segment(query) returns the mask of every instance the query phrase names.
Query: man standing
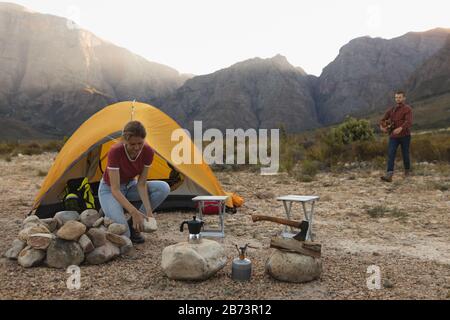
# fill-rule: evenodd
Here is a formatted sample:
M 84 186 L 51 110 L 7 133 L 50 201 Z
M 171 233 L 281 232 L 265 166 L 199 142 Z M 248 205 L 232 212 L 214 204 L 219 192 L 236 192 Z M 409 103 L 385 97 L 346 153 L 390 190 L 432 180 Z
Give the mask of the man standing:
M 410 130 L 412 125 L 412 109 L 409 105 L 405 104 L 406 96 L 402 90 L 395 93 L 395 99 L 396 105 L 388 110 L 384 115 L 380 122 L 380 129 L 385 133 L 389 133 L 388 157 L 387 170 L 386 175 L 382 176 L 381 179 L 386 182 L 392 182 L 392 178 L 394 171 L 395 160 L 397 148 L 401 146 L 403 160 L 405 173 L 405 177 L 409 175 L 410 171 L 410 151 L 409 153 L 411 138 Z

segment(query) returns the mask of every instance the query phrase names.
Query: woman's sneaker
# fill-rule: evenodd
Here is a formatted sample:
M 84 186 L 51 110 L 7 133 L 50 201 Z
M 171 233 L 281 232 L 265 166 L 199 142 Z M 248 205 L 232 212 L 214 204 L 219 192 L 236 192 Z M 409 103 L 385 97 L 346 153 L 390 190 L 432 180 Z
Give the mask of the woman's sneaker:
M 132 219 L 131 217 L 128 221 L 128 223 L 130 231 L 130 241 L 131 239 L 132 243 L 139 244 L 146 242 L 144 236 L 133 228 L 133 224 Z

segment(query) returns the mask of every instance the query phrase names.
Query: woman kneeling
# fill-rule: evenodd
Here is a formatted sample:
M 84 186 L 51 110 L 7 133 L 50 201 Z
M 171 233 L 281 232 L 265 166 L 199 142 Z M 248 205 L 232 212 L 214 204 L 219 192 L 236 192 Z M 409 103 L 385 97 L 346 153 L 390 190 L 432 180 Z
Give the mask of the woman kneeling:
M 137 121 L 131 121 L 125 127 L 122 135 L 123 141 L 118 143 L 111 147 L 108 154 L 108 163 L 99 187 L 99 200 L 106 217 L 111 218 L 115 223 L 123 224 L 127 226 L 126 236 L 130 238 L 133 243 L 142 243 L 145 241 L 144 237 L 139 233 L 143 231 L 144 222 L 147 217 L 153 217 L 153 210 L 157 208 L 166 198 L 170 192 L 170 187 L 165 181 L 147 181 L 148 171 L 154 156 L 154 152 L 150 146 L 145 142 L 146 131 L 143 125 Z M 131 201 L 143 201 L 139 210 L 132 205 Z M 128 222 L 124 213 L 124 209 L 132 216 Z

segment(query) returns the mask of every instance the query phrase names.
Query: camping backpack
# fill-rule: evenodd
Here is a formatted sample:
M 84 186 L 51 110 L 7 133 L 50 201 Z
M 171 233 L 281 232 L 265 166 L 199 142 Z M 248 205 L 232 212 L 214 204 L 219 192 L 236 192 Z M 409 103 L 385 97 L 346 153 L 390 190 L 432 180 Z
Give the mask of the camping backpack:
M 95 202 L 93 194 L 89 183 L 87 178 L 80 178 L 76 179 L 72 179 L 68 181 L 66 186 L 63 192 L 63 201 L 64 209 L 70 211 L 74 211 L 81 212 L 87 209 L 95 209 Z

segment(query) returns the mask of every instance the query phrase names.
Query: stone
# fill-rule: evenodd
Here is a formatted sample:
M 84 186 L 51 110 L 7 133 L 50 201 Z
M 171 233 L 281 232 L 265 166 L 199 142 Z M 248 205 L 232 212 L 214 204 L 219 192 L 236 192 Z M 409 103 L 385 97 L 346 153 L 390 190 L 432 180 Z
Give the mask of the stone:
M 101 219 L 99 212 L 93 209 L 87 209 L 81 213 L 80 218 L 81 221 L 86 227 L 91 228 L 96 222 L 100 217 Z
M 18 257 L 20 253 L 26 246 L 26 242 L 23 241 L 19 239 L 15 239 L 12 244 L 11 248 L 7 251 L 5 252 L 4 257 L 9 258 L 7 259 L 17 260 Z
M 85 256 L 82 248 L 77 242 L 73 241 L 69 241 L 58 238 L 51 242 L 51 243 L 47 250 L 47 254 L 46 263 L 49 267 L 61 269 L 64 269 L 72 265 L 80 265 L 84 260 Z
M 124 245 L 120 247 L 120 254 L 122 255 L 126 255 L 130 254 L 130 253 L 133 249 L 133 244 L 129 237 L 124 236 L 120 236 L 124 239 L 125 244 Z
M 104 218 L 102 217 L 98 219 L 97 220 L 93 225 L 92 227 L 94 228 L 98 228 L 99 227 L 103 224 L 104 220 Z
M 102 208 L 101 209 L 100 207 L 99 212 L 100 217 L 105 217 L 105 216 L 104 212 Z
M 383 287 L 389 289 L 393 288 L 394 286 L 394 285 L 389 279 L 385 279 L 383 282 Z
M 108 232 L 106 234 L 106 239 L 115 245 L 119 247 L 119 248 L 123 246 L 127 243 L 122 236 Z
M 95 265 L 102 264 L 107 262 L 111 260 L 120 255 L 120 249 L 116 246 L 108 241 L 106 241 L 105 245 L 102 246 L 97 248 L 86 256 L 86 261 L 88 264 Z
M 127 226 L 123 224 L 114 223 L 108 226 L 108 232 L 118 235 L 122 235 L 128 230 L 128 226 Z
M 177 244 L 166 247 L 163 251 L 161 265 L 164 272 L 168 278 L 175 280 L 205 280 L 211 277 L 224 267 L 227 261 L 227 257 L 223 248 L 220 244 L 212 240 L 202 239 L 199 244 L 194 244 L 186 242 L 182 242 Z
M 62 226 L 69 221 L 78 221 L 80 220 L 80 216 L 78 212 L 74 211 L 62 211 L 57 213 L 56 213 L 54 217 L 58 222 L 58 226 L 60 227 Z
M 88 253 L 92 252 L 95 248 L 94 244 L 92 242 L 89 237 L 85 234 L 83 234 L 78 241 L 78 242 L 83 250 L 84 253 Z
M 46 226 L 42 225 L 35 225 L 33 226 L 27 227 L 27 228 L 20 231 L 18 236 L 21 241 L 27 242 L 30 235 L 40 233 L 50 233 L 50 232 Z
M 44 259 L 46 254 L 45 251 L 41 250 L 34 249 L 28 246 L 27 247 L 23 249 L 20 253 L 18 257 L 18 263 L 22 266 L 26 268 L 28 268 L 36 266 L 40 264 Z
M 35 249 L 42 250 L 46 250 L 50 244 L 51 242 L 55 237 L 53 234 L 39 233 L 31 235 L 30 236 L 27 241 L 27 245 Z
M 31 227 L 42 225 L 46 226 L 45 224 L 36 222 L 30 222 L 26 223 L 23 227 L 23 229 L 27 229 Z
M 76 221 L 68 221 L 58 230 L 57 235 L 59 238 L 70 241 L 77 241 L 86 231 L 86 226 L 80 222 Z
M 104 221 L 103 223 L 105 227 L 110 227 L 108 226 L 114 223 L 114 222 L 113 220 L 107 217 L 106 218 L 105 216 Z
M 32 215 L 23 220 L 22 225 L 24 228 L 27 224 L 31 223 L 40 224 L 41 222 L 39 218 L 35 215 Z
M 322 272 L 322 263 L 320 259 L 295 253 L 280 251 L 281 250 L 276 250 L 269 258 L 266 263 L 266 272 L 275 279 L 286 282 L 300 283 L 309 282 L 318 279 Z
M 148 219 L 144 221 L 144 230 L 142 230 L 146 233 L 151 233 L 157 231 L 157 223 L 155 218 L 148 218 Z
M 92 242 L 95 247 L 97 248 L 105 245 L 106 241 L 106 232 L 100 229 L 96 229 L 92 228 L 86 234 Z
M 54 232 L 57 229 L 58 225 L 58 221 L 54 218 L 50 218 L 48 219 L 42 219 L 41 222 L 45 224 L 49 230 L 50 232 Z

